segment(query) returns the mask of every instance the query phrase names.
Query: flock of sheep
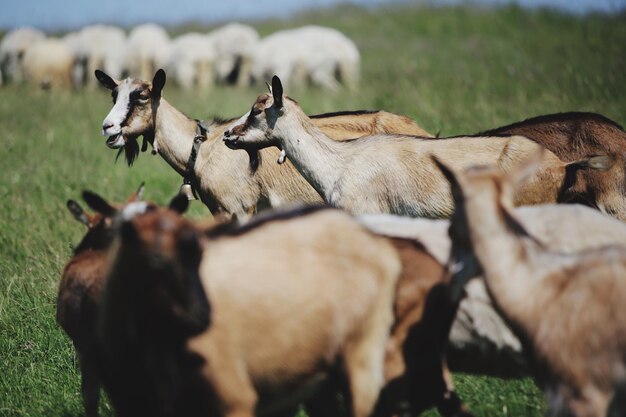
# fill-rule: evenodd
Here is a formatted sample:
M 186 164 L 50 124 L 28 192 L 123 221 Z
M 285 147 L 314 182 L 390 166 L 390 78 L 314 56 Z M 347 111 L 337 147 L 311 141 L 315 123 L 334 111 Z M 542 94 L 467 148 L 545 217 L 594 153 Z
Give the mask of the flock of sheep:
M 123 79 L 97 68 L 94 78 L 113 93 L 114 104 L 101 125 L 108 147 L 124 154 L 129 165 L 149 147 L 181 175 L 188 194 L 178 194 L 166 208 L 142 200 L 143 185 L 124 202 L 114 205 L 91 191 L 82 194 L 94 215 L 70 199 L 68 210 L 89 229 L 65 268 L 59 289 L 57 319 L 74 342 L 81 369 L 83 395 L 87 416 L 96 416 L 102 384 L 119 416 L 227 415 L 240 417 L 258 414 L 292 415 L 303 402 L 310 416 L 338 415 L 343 406 L 354 417 L 417 414 L 435 405 L 444 416 L 471 415 L 454 391 L 449 370 L 503 376 L 532 375 L 548 397 L 548 405 L 555 415 L 594 416 L 625 415 L 626 375 L 626 285 L 626 132 L 615 122 L 599 114 L 576 112 L 545 115 L 468 136 L 435 138 L 408 117 L 383 111 L 346 111 L 307 116 L 295 101 L 283 94 L 283 80 L 277 75 L 242 117 L 201 121 L 186 116 L 161 95 L 168 77 L 162 68 L 149 77 Z M 194 192 L 211 211 L 214 221 L 192 221 L 182 217 Z
M 13 30 L 4 36 L 0 44 L 0 83 L 25 82 L 46 88 L 94 87 L 96 83 L 92 75 L 95 69 L 101 68 L 118 79 L 130 74 L 148 80 L 158 68 L 164 68 L 183 89 L 204 89 L 218 82 L 245 86 L 253 82 L 263 82 L 274 74 L 278 74 L 293 85 L 310 84 L 335 91 L 341 83 L 353 88 L 358 81 L 360 70 L 360 55 L 355 43 L 335 29 L 317 26 L 311 26 L 279 31 L 261 39 L 253 27 L 233 22 L 207 33 L 186 33 L 172 40 L 163 27 L 151 23 L 136 26 L 127 34 L 118 27 L 103 25 L 88 26 L 59 38 L 46 37 L 40 30 L 26 27 Z

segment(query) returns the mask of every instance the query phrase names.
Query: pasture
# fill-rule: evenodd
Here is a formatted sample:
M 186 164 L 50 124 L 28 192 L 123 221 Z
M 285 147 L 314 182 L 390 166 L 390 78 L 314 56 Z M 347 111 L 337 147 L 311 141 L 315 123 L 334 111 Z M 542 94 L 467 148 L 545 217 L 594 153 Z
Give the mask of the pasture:
M 436 9 L 407 6 L 398 6 L 376 10 L 365 10 L 349 7 L 301 15 L 292 19 L 252 23 L 262 36 L 279 29 L 312 23 L 337 28 L 356 41 L 362 56 L 362 78 L 358 91 L 331 93 L 315 89 L 286 90 L 310 114 L 350 109 L 381 109 L 413 117 L 429 132 L 450 135 L 472 133 L 541 114 L 569 111 L 590 111 L 600 113 L 624 125 L 626 121 L 626 15 L 574 17 L 544 10 L 526 11 L 513 6 L 496 10 L 460 7 Z M 71 343 L 55 322 L 56 290 L 63 266 L 85 229 L 70 216 L 64 204 L 69 197 L 80 201 L 80 190 L 91 189 L 113 201 L 123 201 L 142 181 L 146 181 L 146 198 L 164 204 L 177 192 L 182 180 L 160 157 L 145 152 L 129 170 L 122 158 L 115 164 L 115 152 L 107 148 L 100 133 L 101 124 L 112 103 L 108 90 L 48 93 L 19 86 L 0 87 L 0 197 L 0 363 L 0 416 L 82 416 L 79 374 L 75 364 Z M 460 396 L 477 416 L 541 416 L 544 409 L 542 397 L 530 379 L 508 381 L 456 374 L 455 381 Z M 162 93 L 170 103 L 194 118 L 208 118 L 214 115 L 232 117 L 244 114 L 265 87 L 255 86 L 248 89 L 217 87 L 207 93 L 184 92 L 169 84 Z M 190 216 L 201 217 L 209 215 L 207 208 L 194 201 Z M 209 29 L 195 26 L 170 28 L 170 34 Z M 102 415 L 113 415 L 106 402 L 101 407 Z

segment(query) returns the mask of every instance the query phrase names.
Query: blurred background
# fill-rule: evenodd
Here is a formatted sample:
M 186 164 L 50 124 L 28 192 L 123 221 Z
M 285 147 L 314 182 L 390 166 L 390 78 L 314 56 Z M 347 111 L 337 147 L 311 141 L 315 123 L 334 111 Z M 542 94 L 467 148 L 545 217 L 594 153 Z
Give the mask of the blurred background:
M 247 112 L 273 72 L 293 79 L 285 90 L 308 114 L 361 109 L 382 109 L 411 117 L 430 133 L 443 136 L 475 133 L 543 114 L 570 111 L 596 111 L 623 125 L 626 121 L 626 0 L 486 0 L 464 1 L 306 0 L 151 1 L 3 0 L 0 5 L 0 50 L 4 55 L 0 98 L 0 274 L 0 416 L 81 416 L 83 412 L 80 396 L 80 381 L 71 342 L 55 322 L 56 294 L 62 269 L 85 230 L 68 214 L 65 204 L 68 198 L 79 199 L 81 190 L 90 188 L 113 201 L 122 201 L 145 180 L 147 199 L 165 204 L 178 190 L 182 179 L 161 157 L 143 153 L 130 168 L 107 147 L 101 134 L 102 122 L 112 106 L 110 92 L 96 85 L 92 68 L 102 68 L 114 75 L 151 79 L 157 66 L 166 68 L 168 79 L 163 95 L 171 104 L 193 118 L 237 117 Z M 260 43 L 277 33 L 315 25 L 347 48 L 327 59 L 337 64 L 347 56 L 357 57 L 356 75 L 348 82 L 333 71 L 316 72 L 296 55 L 281 56 L 270 64 L 238 82 L 243 54 L 219 51 L 216 32 L 235 21 L 252 30 L 252 52 L 258 52 Z M 504 381 L 478 376 L 454 375 L 459 394 L 477 416 L 543 416 L 544 400 L 530 379 Z M 102 57 L 127 49 L 133 32 L 146 22 L 152 24 L 147 37 L 155 42 L 157 54 L 167 50 L 166 58 L 135 68 Z M 12 32 L 27 27 L 35 29 L 34 39 L 52 41 L 32 52 L 15 47 L 18 42 L 7 42 Z M 119 43 L 89 40 L 87 28 L 97 24 L 113 27 Z M 199 72 L 199 48 L 180 46 L 208 40 L 209 75 Z M 11 73 L 11 66 L 30 56 L 31 68 L 26 72 Z M 209 210 L 197 201 L 192 203 L 191 216 L 210 217 Z M 321 48 L 314 37 L 303 38 L 317 51 L 337 52 L 339 48 Z M 299 42 L 281 50 L 291 52 L 309 51 Z M 57 86 L 51 68 L 58 68 L 65 84 Z M 106 400 L 101 406 L 102 416 L 113 415 Z M 134 63 L 140 62 L 138 49 L 128 55 Z M 245 45 L 242 40 L 227 45 Z M 276 55 L 262 52 L 260 58 Z

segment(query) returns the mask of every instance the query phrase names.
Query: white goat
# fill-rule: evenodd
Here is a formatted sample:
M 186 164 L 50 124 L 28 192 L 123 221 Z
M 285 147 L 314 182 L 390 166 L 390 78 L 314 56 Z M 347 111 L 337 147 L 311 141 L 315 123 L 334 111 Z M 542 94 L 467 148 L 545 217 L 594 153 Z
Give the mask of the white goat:
M 151 79 L 152 75 L 167 62 L 170 52 L 170 37 L 164 29 L 156 24 L 149 23 L 137 26 L 130 31 L 126 50 L 126 67 L 129 72 L 133 76 L 143 79 Z
M 267 79 L 275 74 L 284 79 L 286 84 L 302 84 L 308 79 L 314 84 L 333 91 L 338 88 L 337 78 L 350 88 L 355 87 L 358 81 L 360 72 L 360 54 L 354 42 L 335 29 L 316 26 L 306 26 L 301 28 L 279 31 L 261 40 L 255 49 L 252 66 L 253 78 L 258 82 Z
M 519 221 L 512 208 L 511 196 L 516 185 L 524 181 L 536 167 L 537 157 L 508 175 L 493 167 L 473 167 L 458 175 L 438 161 L 440 168 L 451 184 L 456 206 L 450 232 L 453 240 L 452 259 L 458 266 L 452 280 L 452 287 L 461 286 L 477 271 L 483 270 L 486 284 L 497 308 L 529 349 L 534 377 L 548 398 L 549 405 L 554 415 L 571 415 L 579 417 L 599 417 L 608 415 L 624 415 L 626 409 L 623 396 L 626 383 L 626 311 L 623 307 L 626 297 L 626 245 L 615 245 L 566 254 L 548 249 L 529 233 Z
M 207 35 L 196 33 L 187 33 L 174 39 L 171 44 L 171 52 L 166 66 L 169 74 L 171 73 L 175 81 L 182 87 L 186 89 L 211 87 L 214 81 L 214 66 L 216 58 L 214 47 Z
M 74 61 L 74 57 L 71 51 L 65 42 L 59 39 L 52 38 L 48 38 L 34 43 L 27 48 L 24 54 L 22 63 L 24 79 L 27 82 L 45 89 L 54 88 L 70 88 L 72 85 L 72 73 Z
M 4 83 L 11 82 L 19 82 L 23 81 L 23 70 L 22 65 L 23 57 L 27 48 L 38 41 L 45 39 L 45 34 L 39 30 L 28 27 L 23 27 L 9 32 L 3 37 L 0 43 L 0 69 L 2 73 Z
M 208 33 L 209 40 L 212 44 L 216 54 L 215 65 L 215 71 L 217 80 L 222 83 L 229 82 L 243 87 L 249 85 L 251 76 L 250 72 L 251 68 L 252 54 L 259 41 L 259 36 L 256 30 L 250 26 L 238 23 L 230 23 Z
M 440 218 L 450 216 L 453 206 L 448 184 L 430 159 L 431 152 L 460 167 L 480 163 L 497 163 L 506 168 L 541 146 L 523 136 L 513 136 L 506 140 L 501 137 L 487 137 L 428 139 L 396 135 L 383 135 L 367 136 L 344 142 L 333 141 L 320 131 L 293 100 L 283 96 L 281 83 L 278 77 L 273 77 L 272 95 L 260 95 L 251 110 L 225 132 L 224 140 L 229 147 L 250 151 L 271 146 L 280 147 L 302 175 L 329 204 L 343 208 L 355 214 L 378 213 L 389 213 L 419 217 Z M 548 151 L 544 158 L 544 168 L 527 187 L 516 194 L 516 205 L 555 202 L 564 176 L 564 163 Z

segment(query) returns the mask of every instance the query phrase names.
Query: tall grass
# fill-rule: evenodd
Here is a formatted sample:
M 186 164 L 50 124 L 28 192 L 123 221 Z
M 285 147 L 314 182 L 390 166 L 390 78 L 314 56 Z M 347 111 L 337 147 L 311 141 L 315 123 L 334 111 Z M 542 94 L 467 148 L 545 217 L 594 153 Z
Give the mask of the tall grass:
M 312 89 L 287 90 L 309 114 L 346 109 L 379 108 L 412 116 L 431 132 L 447 135 L 476 132 L 543 113 L 576 110 L 599 112 L 623 124 L 626 120 L 626 15 L 573 17 L 545 10 L 529 12 L 513 6 L 496 10 L 460 7 L 438 9 L 407 6 L 396 6 L 377 10 L 365 10 L 349 7 L 297 16 L 293 19 L 261 22 L 255 25 L 263 35 L 278 29 L 306 24 L 319 24 L 339 28 L 358 43 L 363 58 L 362 83 L 358 91 L 330 93 Z M 0 416 L 82 416 L 78 376 L 71 343 L 55 322 L 55 296 L 61 271 L 84 230 L 66 211 L 65 200 L 79 197 L 82 189 L 92 189 L 115 201 L 124 199 L 142 181 L 146 181 L 146 197 L 164 204 L 175 192 L 182 181 L 160 157 L 143 154 L 131 169 L 114 161 L 115 153 L 106 148 L 98 130 L 111 104 L 107 91 L 46 93 L 10 85 L 0 90 L 0 311 Z M 459 375 L 455 377 L 459 392 L 477 416 L 542 416 L 543 401 L 531 380 L 509 381 Z M 234 116 L 245 113 L 262 88 L 238 89 L 219 87 L 206 94 L 178 90 L 168 84 L 163 94 L 174 105 L 193 117 Z M 194 202 L 191 215 L 197 217 L 209 215 L 206 208 Z M 106 403 L 101 407 L 104 415 L 113 414 Z M 181 33 L 186 28 L 171 28 L 172 33 Z

